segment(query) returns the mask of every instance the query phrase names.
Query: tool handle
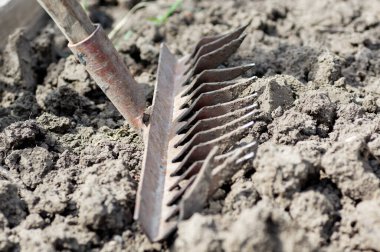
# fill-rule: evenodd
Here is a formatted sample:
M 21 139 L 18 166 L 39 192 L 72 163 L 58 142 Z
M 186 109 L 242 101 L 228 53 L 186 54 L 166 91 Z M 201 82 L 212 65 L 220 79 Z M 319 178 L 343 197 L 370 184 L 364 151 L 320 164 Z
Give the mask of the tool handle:
M 79 42 L 85 39 L 91 35 L 95 31 L 95 27 L 92 23 L 82 6 L 78 2 L 77 0 L 37 0 L 39 3 L 51 17 L 69 41 L 70 43 L 74 44 Z
M 135 129 L 142 130 L 144 125 L 142 120 L 145 106 L 145 95 L 141 85 L 136 82 L 125 65 L 123 60 L 118 53 L 104 31 L 101 29 L 100 25 L 93 25 L 82 6 L 75 0 L 37 0 L 39 3 L 52 18 L 69 41 L 69 47 L 79 61 L 86 69 L 94 80 L 124 117 Z

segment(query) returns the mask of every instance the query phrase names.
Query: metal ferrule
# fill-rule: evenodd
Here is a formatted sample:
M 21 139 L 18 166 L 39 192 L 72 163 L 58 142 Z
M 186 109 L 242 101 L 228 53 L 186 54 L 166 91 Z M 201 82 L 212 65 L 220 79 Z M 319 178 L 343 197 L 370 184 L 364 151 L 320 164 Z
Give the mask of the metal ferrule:
M 112 43 L 103 30 L 100 25 L 95 25 L 96 27 L 95 31 L 86 39 L 78 43 L 68 45 L 71 50 L 82 65 L 84 65 L 86 69 L 97 84 L 103 91 L 122 115 L 135 129 L 142 129 L 142 118 L 145 104 L 144 101 L 144 94 L 141 86 L 134 80 L 124 63 L 121 57 L 114 47 Z

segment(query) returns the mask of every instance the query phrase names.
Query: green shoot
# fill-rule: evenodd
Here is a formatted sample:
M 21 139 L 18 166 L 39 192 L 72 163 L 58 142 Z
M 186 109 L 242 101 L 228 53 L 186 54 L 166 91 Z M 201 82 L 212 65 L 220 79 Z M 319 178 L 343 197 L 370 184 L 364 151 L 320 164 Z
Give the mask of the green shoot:
M 176 0 L 169 8 L 165 13 L 156 17 L 150 18 L 148 20 L 153 22 L 155 24 L 159 26 L 160 26 L 167 22 L 168 18 L 173 15 L 176 10 L 180 7 L 183 1 L 184 0 Z
M 146 2 L 140 2 L 140 3 L 136 5 L 131 9 L 127 13 L 116 25 L 108 35 L 108 36 L 112 41 L 115 40 L 118 34 L 122 29 L 123 28 L 129 25 L 128 22 L 131 18 L 131 16 L 138 10 L 146 7 L 150 4 Z
M 88 13 L 89 5 L 88 0 L 82 0 L 81 3 L 82 6 L 87 13 Z
M 124 34 L 123 39 L 125 41 L 127 41 L 133 34 L 134 33 L 130 30 L 129 30 Z
M 124 36 L 122 38 L 123 41 L 126 41 L 130 39 L 134 33 L 133 31 L 129 30 L 124 34 Z M 118 51 L 120 48 L 120 46 L 122 41 L 119 40 L 115 45 L 115 47 Z

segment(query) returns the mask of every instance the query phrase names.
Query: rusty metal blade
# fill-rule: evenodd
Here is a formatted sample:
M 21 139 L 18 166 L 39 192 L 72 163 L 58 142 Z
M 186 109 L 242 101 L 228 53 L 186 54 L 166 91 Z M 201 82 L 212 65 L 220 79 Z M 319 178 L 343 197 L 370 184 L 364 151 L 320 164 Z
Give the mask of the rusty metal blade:
M 190 151 L 183 159 L 179 164 L 177 168 L 172 172 L 171 176 L 178 176 L 182 174 L 194 161 L 204 160 L 209 152 L 210 152 L 213 146 L 219 145 L 220 147 L 218 151 L 222 151 L 220 154 L 226 149 L 230 147 L 236 143 L 241 137 L 247 133 L 249 129 L 255 122 L 250 122 L 242 126 L 227 134 L 223 135 L 216 139 L 194 146 Z
M 216 50 L 208 53 L 200 57 L 196 62 L 192 68 L 192 75 L 198 74 L 204 70 L 208 69 L 215 68 L 229 58 L 240 46 L 244 39 L 245 39 L 246 35 L 242 35 L 242 36 L 236 39 Z
M 183 104 L 184 103 L 181 107 L 181 109 L 183 109 L 187 107 L 191 102 L 192 101 L 196 100 L 202 93 L 206 93 L 223 89 L 223 88 L 235 85 L 241 83 L 243 79 L 236 79 L 236 80 L 221 82 L 217 82 L 205 83 L 201 85 L 197 88 L 183 100 Z M 247 80 L 252 81 L 253 81 L 257 79 L 257 77 L 255 76 Z
M 237 159 L 237 164 L 241 163 L 241 161 L 247 155 L 251 155 L 251 148 L 257 144 L 256 142 L 252 142 L 240 147 L 236 150 L 231 151 L 224 154 L 219 155 L 215 156 L 215 161 L 216 165 L 218 165 L 222 164 L 225 160 L 236 153 L 236 151 L 242 151 L 242 152 L 245 156 L 238 160 Z M 172 190 L 178 186 L 183 180 L 188 179 L 199 172 L 204 162 L 204 160 L 200 160 L 202 161 L 197 161 L 192 164 L 181 176 L 178 176 L 178 178 L 172 185 L 168 190 Z
M 221 63 L 227 59 L 240 45 L 246 35 L 242 35 L 244 27 L 222 36 L 215 36 L 206 38 L 198 43 L 191 57 L 187 57 L 177 60 L 165 45 L 161 46 L 156 87 L 154 95 L 150 121 L 145 132 L 145 146 L 142 173 L 138 189 L 135 213 L 134 217 L 139 220 L 143 230 L 151 241 L 159 241 L 168 237 L 176 228 L 181 216 L 187 216 L 198 207 L 188 208 L 189 202 L 194 202 L 194 192 L 200 191 L 198 183 L 204 184 L 205 176 L 202 167 L 212 168 L 210 173 L 213 177 L 216 167 L 221 173 L 207 182 L 209 187 L 217 185 L 224 179 L 225 170 L 221 169 L 232 162 L 233 157 L 236 165 L 252 157 L 249 145 L 242 146 L 237 142 L 248 134 L 256 114 L 256 94 L 249 94 L 243 95 L 243 91 L 254 81 L 255 77 L 247 79 L 240 78 L 243 73 L 253 67 L 254 63 L 243 66 L 220 69 L 214 69 Z M 207 155 L 216 144 L 218 146 L 211 163 Z M 198 202 L 200 207 L 205 202 L 206 198 Z M 185 74 L 186 68 L 190 69 L 189 73 Z
M 192 63 L 189 68 L 193 67 L 193 65 L 197 62 L 199 58 L 222 47 L 227 44 L 236 39 L 239 38 L 246 28 L 247 26 L 248 25 L 241 27 L 223 36 L 216 40 L 210 42 L 201 46 L 194 56 L 190 59 L 192 59 Z
M 183 109 L 191 103 L 191 101 L 193 101 L 201 95 L 201 94 L 219 90 L 225 87 L 231 86 L 237 83 L 238 81 L 239 80 L 235 80 L 231 81 L 219 82 L 209 83 L 205 83 L 201 85 L 189 95 L 184 99 L 184 103 L 181 107 L 181 109 Z
M 183 97 L 189 94 L 200 85 L 205 83 L 216 82 L 222 82 L 231 80 L 236 78 L 240 76 L 250 69 L 254 67 L 256 65 L 253 63 L 242 66 L 228 68 L 218 69 L 211 69 L 202 71 L 186 89 L 183 93 L 182 96 Z
M 168 211 L 168 215 L 164 217 L 165 222 L 169 222 L 169 221 L 177 216 L 178 216 L 179 212 L 179 206 L 177 205 L 173 207 L 169 213 Z
M 216 167 L 215 168 L 212 173 L 212 177 L 213 177 L 211 186 L 210 187 L 210 191 L 209 193 L 211 194 L 219 188 L 226 180 L 227 179 L 231 177 L 238 171 L 239 167 L 237 164 L 242 163 L 253 158 L 255 155 L 257 148 L 258 147 L 257 142 L 252 142 L 251 144 L 250 142 L 251 150 L 249 153 L 244 153 L 244 151 L 240 149 L 237 153 L 240 153 L 233 158 L 227 158 L 223 164 Z
M 197 175 L 192 177 L 194 181 L 188 190 L 184 194 L 180 204 L 179 215 L 179 219 L 183 220 L 189 217 L 196 212 L 200 211 L 205 205 L 209 196 L 213 194 L 219 186 L 230 178 L 240 167 L 235 165 L 237 162 L 241 163 L 250 159 L 253 158 L 255 150 L 251 150 L 247 155 L 246 150 L 256 146 L 256 142 L 250 143 L 248 148 L 245 146 L 241 147 L 234 151 L 232 155 L 225 159 L 221 165 L 216 160 L 216 155 L 218 151 L 218 147 L 215 147 L 211 150 Z
M 179 199 L 191 185 L 194 182 L 195 178 L 196 177 L 193 177 L 191 178 L 185 182 L 183 186 L 181 186 L 180 190 L 179 190 L 173 195 L 172 196 L 167 203 L 167 206 L 171 206 L 179 200 Z
M 183 199 L 180 204 L 180 219 L 184 219 L 190 217 L 193 213 L 202 209 L 207 201 L 209 193 L 210 186 L 212 182 L 212 170 L 215 165 L 215 157 L 218 151 L 218 147 L 215 145 L 207 156 L 205 161 L 202 166 L 200 171 L 197 176 L 192 177 L 194 182 L 192 187 L 185 194 Z
M 210 141 L 220 136 L 232 131 L 237 128 L 242 126 L 253 120 L 253 117 L 256 111 L 252 111 L 247 114 L 229 122 L 229 123 L 201 132 L 199 132 L 192 137 L 184 146 L 180 148 L 180 152 L 177 155 L 172 162 L 180 162 L 189 151 L 193 147 L 202 143 Z
M 147 140 L 144 151 L 143 166 L 140 182 L 137 195 L 135 214 L 134 218 L 138 219 L 144 231 L 151 241 L 155 241 L 167 236 L 173 228 L 171 224 L 161 220 L 162 216 L 166 216 L 162 207 L 164 201 L 165 183 L 165 162 L 168 149 L 169 134 L 171 126 L 173 105 L 174 103 L 174 86 L 177 67 L 177 60 L 170 52 L 166 46 L 162 44 L 159 62 L 159 67 L 157 76 L 157 86 L 155 90 L 153 101 L 152 112 L 150 119 L 150 123 L 147 130 Z
M 236 110 L 220 116 L 216 117 L 199 120 L 186 134 L 180 135 L 179 134 L 180 139 L 175 145 L 174 147 L 176 148 L 179 146 L 183 145 L 190 140 L 193 136 L 199 132 L 201 132 L 217 127 L 221 125 L 224 125 L 236 119 L 241 117 L 257 108 L 257 104 L 255 103 L 253 104 L 248 106 L 241 109 Z M 257 113 L 257 111 L 254 112 Z
M 242 98 L 241 98 L 228 102 L 211 106 L 204 107 L 202 108 L 189 118 L 186 123 L 178 129 L 177 133 L 180 134 L 186 133 L 189 128 L 198 121 L 209 118 L 220 116 L 234 110 L 254 104 L 255 101 L 257 97 L 256 93 L 253 94 Z
M 188 119 L 190 116 L 192 114 L 204 107 L 209 106 L 225 103 L 238 98 L 246 88 L 254 82 L 257 78 L 251 78 L 241 82 L 227 86 L 217 90 L 203 93 L 198 96 L 191 104 L 189 108 L 184 109 L 184 111 L 179 115 L 177 119 L 179 122 Z
M 217 40 L 225 35 L 222 34 L 220 35 L 218 35 L 205 37 L 200 40 L 199 40 L 190 56 L 186 61 L 185 64 L 189 64 L 190 63 L 192 58 L 194 58 L 194 57 L 198 51 L 202 46 L 211 42 Z

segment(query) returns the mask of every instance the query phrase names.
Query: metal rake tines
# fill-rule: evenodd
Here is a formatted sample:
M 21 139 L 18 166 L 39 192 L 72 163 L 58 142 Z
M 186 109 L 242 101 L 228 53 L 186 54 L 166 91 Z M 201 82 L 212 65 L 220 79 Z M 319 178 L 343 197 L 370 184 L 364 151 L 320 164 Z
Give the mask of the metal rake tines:
M 147 140 L 144 153 L 143 166 L 137 197 L 135 213 L 135 219 L 139 220 L 144 231 L 152 242 L 164 239 L 176 229 L 179 220 L 186 218 L 203 207 L 209 197 L 220 185 L 237 171 L 245 161 L 250 160 L 254 155 L 257 147 L 256 143 L 238 144 L 240 140 L 248 134 L 253 125 L 256 114 L 256 94 L 243 95 L 243 91 L 257 79 L 254 77 L 246 79 L 240 77 L 255 64 L 219 69 L 214 69 L 225 61 L 238 49 L 244 38 L 243 32 L 247 26 L 242 27 L 225 35 L 204 38 L 197 44 L 193 53 L 189 56 L 178 60 L 169 51 L 165 45 L 161 46 L 157 80 L 149 124 L 147 128 Z

